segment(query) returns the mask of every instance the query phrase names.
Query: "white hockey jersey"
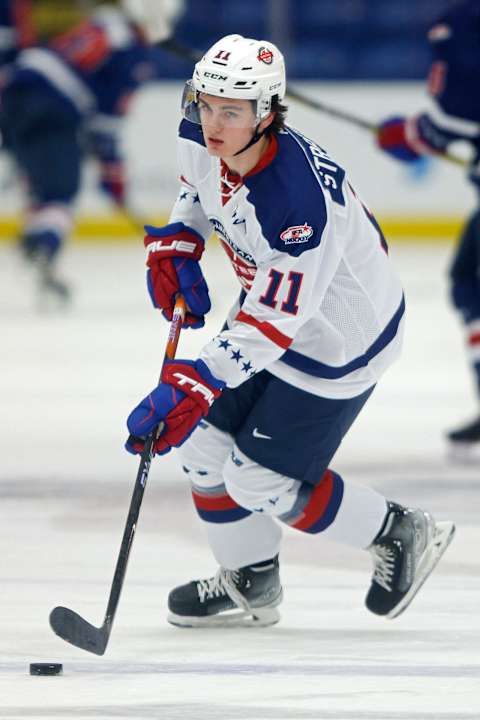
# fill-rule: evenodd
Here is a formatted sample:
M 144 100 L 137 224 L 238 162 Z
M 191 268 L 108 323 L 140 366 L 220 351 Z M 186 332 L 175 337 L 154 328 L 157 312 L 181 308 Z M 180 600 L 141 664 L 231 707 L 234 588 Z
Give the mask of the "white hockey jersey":
M 388 256 L 385 240 L 374 218 L 358 198 L 346 178 L 344 170 L 320 147 L 291 127 L 272 137 L 269 147 L 257 166 L 244 177 L 231 173 L 222 160 L 207 153 L 200 126 L 183 120 L 179 132 L 179 157 L 182 185 L 169 222 L 182 221 L 208 239 L 212 229 L 216 231 L 243 288 L 239 301 L 230 312 L 226 328 L 203 348 L 200 356 L 216 377 L 235 387 L 262 369 L 305 391 L 329 398 L 352 398 L 375 384 L 383 372 L 398 357 L 401 347 L 405 304 L 401 285 Z

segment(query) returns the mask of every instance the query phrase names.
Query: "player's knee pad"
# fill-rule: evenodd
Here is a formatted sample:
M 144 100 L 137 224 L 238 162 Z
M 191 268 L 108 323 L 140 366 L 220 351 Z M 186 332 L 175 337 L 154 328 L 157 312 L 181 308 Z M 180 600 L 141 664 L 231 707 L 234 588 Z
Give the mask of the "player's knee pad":
M 234 523 L 247 517 L 251 514 L 249 510 L 241 506 L 228 494 L 222 472 L 226 459 L 231 452 L 233 444 L 233 438 L 228 434 L 219 430 L 212 425 L 205 421 L 201 421 L 198 427 L 190 437 L 179 449 L 183 469 L 191 484 L 193 502 L 200 518 L 208 524 L 217 526 Z
M 178 450 L 183 469 L 193 484 L 208 487 L 223 481 L 222 476 L 222 469 L 233 446 L 233 438 L 228 434 L 219 430 L 203 419 L 196 429 L 188 439 Z
M 298 481 L 257 464 L 240 451 L 235 445 L 225 463 L 223 470 L 223 477 L 228 495 L 241 506 L 252 511 L 277 516 L 288 512 L 296 502 L 298 491 L 302 483 Z

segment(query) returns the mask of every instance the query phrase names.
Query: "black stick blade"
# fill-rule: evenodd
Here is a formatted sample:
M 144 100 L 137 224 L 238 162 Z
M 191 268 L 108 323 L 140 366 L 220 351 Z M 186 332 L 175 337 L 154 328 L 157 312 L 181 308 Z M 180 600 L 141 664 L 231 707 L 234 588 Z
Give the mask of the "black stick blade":
M 53 631 L 60 637 L 66 641 L 79 648 L 98 655 L 103 655 L 107 646 L 109 635 L 105 627 L 97 628 L 85 620 L 79 615 L 73 611 L 64 607 L 58 606 L 51 611 L 49 619 Z

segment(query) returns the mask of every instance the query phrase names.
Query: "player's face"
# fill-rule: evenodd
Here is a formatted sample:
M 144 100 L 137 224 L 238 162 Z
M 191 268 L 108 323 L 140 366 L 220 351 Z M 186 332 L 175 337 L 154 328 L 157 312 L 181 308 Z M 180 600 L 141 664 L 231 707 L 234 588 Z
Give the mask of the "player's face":
M 237 100 L 217 97 L 201 93 L 198 102 L 201 123 L 204 137 L 209 154 L 221 157 L 232 157 L 237 151 L 242 149 L 249 142 L 253 135 L 257 121 L 252 104 L 249 100 Z

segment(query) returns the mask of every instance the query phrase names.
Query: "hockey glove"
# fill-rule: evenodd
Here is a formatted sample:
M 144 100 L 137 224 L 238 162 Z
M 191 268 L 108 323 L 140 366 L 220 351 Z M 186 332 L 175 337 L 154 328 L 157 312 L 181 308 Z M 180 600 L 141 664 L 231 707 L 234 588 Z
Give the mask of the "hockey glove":
M 145 438 L 163 421 L 164 427 L 160 436 L 154 443 L 154 453 L 162 455 L 169 452 L 171 448 L 180 446 L 188 438 L 202 418 L 207 415 L 212 404 L 221 394 L 225 384 L 213 376 L 204 361 L 174 360 L 165 362 L 162 372 L 160 385 L 153 390 L 132 412 L 128 417 L 127 424 L 130 435 L 124 447 L 131 453 L 136 454 L 143 452 Z
M 410 163 L 418 160 L 421 156 L 412 148 L 407 139 L 406 132 L 406 127 L 407 119 L 404 117 L 391 117 L 380 123 L 377 129 L 377 143 L 380 148 L 396 159 L 405 162 Z
M 204 240 L 196 231 L 180 222 L 160 228 L 145 226 L 147 234 L 144 241 L 147 252 L 147 285 L 150 296 L 155 307 L 160 308 L 167 319 L 171 321 L 176 294 L 180 292 L 186 301 L 188 308 L 183 327 L 201 328 L 204 324 L 204 317 L 211 308 L 208 287 L 202 273 L 199 262 L 204 249 Z

